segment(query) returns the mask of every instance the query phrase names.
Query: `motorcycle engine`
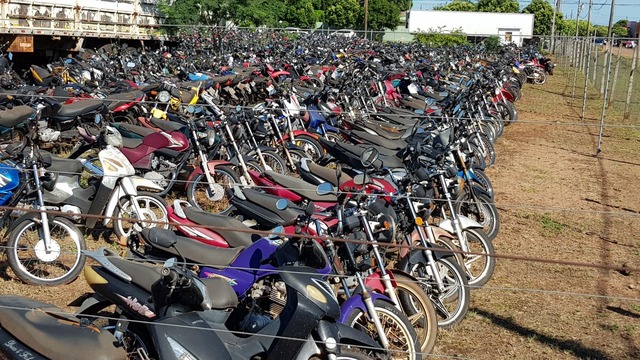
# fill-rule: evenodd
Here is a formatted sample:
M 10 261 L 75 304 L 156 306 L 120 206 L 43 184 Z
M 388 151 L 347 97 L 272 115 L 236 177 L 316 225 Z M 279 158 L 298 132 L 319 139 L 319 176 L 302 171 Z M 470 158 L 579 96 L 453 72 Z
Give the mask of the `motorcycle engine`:
M 165 178 L 162 174 L 159 173 L 154 171 L 151 171 L 144 174 L 144 178 L 151 181 L 164 188 L 165 187 L 167 186 L 167 182 Z
M 252 288 L 250 297 L 253 303 L 249 305 L 251 311 L 241 320 L 240 329 L 242 331 L 254 333 L 258 332 L 266 326 L 282 312 L 286 303 L 286 287 L 283 281 L 271 279 L 264 279 L 255 283 Z

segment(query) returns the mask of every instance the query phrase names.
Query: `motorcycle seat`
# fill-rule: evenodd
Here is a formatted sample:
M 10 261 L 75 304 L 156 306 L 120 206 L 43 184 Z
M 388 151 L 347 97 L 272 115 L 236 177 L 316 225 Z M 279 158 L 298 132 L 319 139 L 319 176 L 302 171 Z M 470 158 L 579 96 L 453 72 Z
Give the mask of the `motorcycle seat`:
M 112 94 L 108 95 L 106 99 L 103 100 L 104 104 L 110 109 L 108 110 L 113 110 L 120 106 L 143 98 L 145 94 L 141 91 L 135 89 L 134 91 L 122 93 Z
M 48 167 L 48 171 L 58 174 L 78 175 L 82 173 L 83 167 L 82 163 L 76 159 L 68 159 L 52 156 L 52 164 Z
M 273 180 L 276 184 L 280 185 L 297 194 L 309 200 L 316 202 L 337 202 L 337 197 L 334 195 L 318 195 L 316 192 L 316 186 L 300 179 L 281 174 L 271 171 L 266 171 L 261 175 L 263 175 Z
M 11 109 L 4 110 L 0 111 L 0 125 L 7 128 L 11 128 L 25 121 L 30 117 L 36 113 L 35 110 L 30 107 L 25 105 L 16 106 Z
M 426 104 L 424 100 L 413 98 L 409 98 L 407 99 L 403 99 L 402 98 L 401 103 L 406 106 L 417 110 L 424 110 L 426 106 Z
M 279 225 L 286 226 L 294 225 L 299 215 L 305 212 L 294 205 L 291 201 L 288 201 L 288 207 L 284 210 L 278 210 L 276 204 L 278 200 L 282 199 L 281 197 L 246 188 L 240 190 L 243 197 L 250 202 L 258 205 L 278 215 L 284 221 Z M 233 192 L 237 194 L 237 191 Z
M 126 148 L 130 149 L 134 149 L 141 145 L 143 142 L 143 140 L 142 139 L 138 139 L 128 138 L 123 137 L 122 139 L 123 147 Z
M 405 148 L 408 144 L 404 139 L 390 140 L 380 136 L 377 136 L 365 131 L 352 130 L 351 133 L 357 137 L 366 141 L 370 143 L 387 149 L 394 150 L 400 150 Z
M 374 167 L 379 168 L 404 168 L 404 165 L 401 159 L 396 156 L 389 155 L 385 155 L 381 154 L 379 158 L 373 165 Z M 335 143 L 337 148 L 346 152 L 348 152 L 354 155 L 354 157 L 359 158 L 362 154 L 369 146 L 364 147 L 343 143 Z
M 382 120 L 389 121 L 391 126 L 394 123 L 399 124 L 402 126 L 411 126 L 415 125 L 416 121 L 413 117 L 418 115 L 416 113 L 410 112 L 399 114 L 392 114 L 382 113 L 378 112 L 371 115 Z M 406 116 L 410 114 L 413 116 Z
M 92 112 L 100 108 L 105 105 L 102 100 L 98 99 L 89 99 L 85 100 L 77 101 L 70 104 L 66 104 L 62 105 L 57 115 L 61 117 L 71 117 L 80 116 L 84 114 Z
M 228 267 L 235 260 L 239 253 L 245 249 L 245 247 L 223 248 L 212 246 L 199 241 L 177 235 L 171 230 L 154 227 L 155 228 L 146 228 L 142 230 L 141 234 L 152 246 L 175 255 L 181 255 L 188 260 L 193 262 L 211 267 Z M 166 247 L 161 244 L 173 243 L 173 247 Z
M 182 209 L 188 219 L 197 224 L 215 227 L 211 230 L 221 235 L 226 240 L 230 247 L 234 247 L 249 246 L 260 237 L 249 232 L 251 229 L 238 220 L 234 218 L 226 216 L 212 214 L 197 209 L 193 207 L 183 207 Z M 218 228 L 225 228 L 223 230 Z
M 150 123 L 162 130 L 168 133 L 170 133 L 174 131 L 178 131 L 184 127 L 185 125 L 180 124 L 180 123 L 169 121 L 167 121 L 153 117 L 150 118 Z
M 118 131 L 122 134 L 123 138 L 127 138 L 138 139 L 146 136 L 156 132 L 156 130 L 150 129 L 146 127 L 138 125 L 131 124 L 120 122 L 115 125 Z
M 65 314 L 61 309 L 49 304 L 17 296 L 3 295 L 0 299 L 0 324 L 3 329 L 29 348 L 47 358 L 58 359 L 79 360 L 89 358 L 99 360 L 126 359 L 126 353 L 124 349 L 116 345 L 117 341 L 110 332 L 101 330 L 94 326 L 83 326 L 79 319 L 70 314 Z
M 335 186 L 340 186 L 346 182 L 353 179 L 348 175 L 343 173 L 340 178 L 340 183 L 339 185 L 335 170 L 316 164 L 309 159 L 306 162 L 306 167 L 310 173 L 319 177 Z

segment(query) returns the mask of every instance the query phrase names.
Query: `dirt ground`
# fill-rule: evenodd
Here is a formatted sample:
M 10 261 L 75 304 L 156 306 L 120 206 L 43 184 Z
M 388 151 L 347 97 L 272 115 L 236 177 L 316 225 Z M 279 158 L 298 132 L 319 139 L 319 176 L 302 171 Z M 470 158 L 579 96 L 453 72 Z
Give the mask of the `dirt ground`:
M 594 158 L 598 137 L 598 126 L 581 126 L 599 121 L 598 98 L 594 93 L 587 120 L 580 122 L 581 103 L 566 95 L 565 77 L 560 66 L 555 75 L 543 86 L 527 85 L 523 90 L 523 98 L 518 104 L 520 122 L 507 127 L 496 147 L 498 160 L 487 172 L 493 183 L 502 221 L 501 232 L 495 241 L 496 253 L 547 259 L 640 268 L 640 194 L 636 181 L 640 174 L 640 128 L 605 128 L 602 154 Z M 440 331 L 434 356 L 471 359 L 640 359 L 640 274 L 620 271 L 528 261 L 498 259 L 494 277 L 483 289 L 473 290 L 470 312 L 462 324 L 452 330 Z M 1 271 L 0 293 L 25 295 L 62 306 L 89 289 L 82 278 L 66 286 L 51 288 L 26 286 L 15 280 L 10 271 Z M 90 248 L 104 244 L 88 240 Z

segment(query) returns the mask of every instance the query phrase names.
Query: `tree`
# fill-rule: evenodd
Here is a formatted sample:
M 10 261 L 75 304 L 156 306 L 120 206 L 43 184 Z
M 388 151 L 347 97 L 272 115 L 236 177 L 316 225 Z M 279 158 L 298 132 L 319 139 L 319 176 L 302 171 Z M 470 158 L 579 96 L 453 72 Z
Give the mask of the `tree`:
M 477 4 L 477 11 L 484 12 L 510 13 L 517 13 L 520 9 L 519 4 L 517 0 L 479 0 Z
M 368 30 L 375 31 L 381 31 L 385 29 L 395 30 L 395 28 L 399 25 L 400 21 L 399 17 L 400 9 L 393 0 L 369 0 L 368 3 L 369 8 L 368 15 Z M 361 7 L 360 15 L 358 21 L 359 27 L 364 28 L 364 7 Z
M 216 25 L 220 20 L 228 17 L 230 8 L 233 2 L 232 0 L 177 0 L 173 1 L 167 0 L 162 0 L 158 5 L 161 12 L 166 16 L 166 20 L 168 24 L 176 24 L 180 25 L 187 24 L 205 24 Z
M 323 20 L 330 26 L 338 28 L 354 28 L 358 20 L 359 12 L 360 8 L 357 0 L 337 0 L 324 8 L 324 12 L 325 18 Z
M 421 33 L 415 34 L 415 40 L 420 43 L 435 47 L 441 47 L 439 46 L 449 47 L 458 45 L 462 45 L 467 43 L 467 36 L 463 33 L 461 29 L 455 29 L 450 32 L 446 33 L 444 31 L 444 26 L 436 29 L 431 28 L 425 33 Z
M 534 35 L 549 35 L 551 32 L 554 10 L 551 4 L 545 0 L 532 0 L 532 2 L 521 11 L 524 13 L 534 14 Z M 561 24 L 562 22 L 563 16 L 561 12 L 556 12 L 556 25 Z M 559 28 L 557 32 L 562 32 Z
M 293 26 L 307 29 L 315 27 L 316 22 L 319 20 L 318 13 L 315 9 L 312 0 L 288 0 L 286 3 L 286 8 L 284 14 L 284 20 L 287 24 L 287 26 Z
M 613 34 L 614 34 L 618 37 L 627 37 L 629 36 L 629 32 L 627 26 L 628 21 L 626 20 L 620 20 L 614 24 L 612 30 Z
M 476 4 L 475 4 L 468 0 L 453 0 L 453 1 L 443 6 L 434 7 L 434 10 L 451 11 L 465 11 L 472 12 L 477 10 Z

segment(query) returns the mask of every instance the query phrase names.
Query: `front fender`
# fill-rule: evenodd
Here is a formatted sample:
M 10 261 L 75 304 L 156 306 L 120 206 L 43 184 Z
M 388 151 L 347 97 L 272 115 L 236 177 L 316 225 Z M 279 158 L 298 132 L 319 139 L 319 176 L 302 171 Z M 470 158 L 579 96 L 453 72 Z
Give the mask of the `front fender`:
M 382 281 L 381 276 L 381 271 L 377 270 L 368 276 L 364 279 L 364 283 L 367 290 L 382 294 L 385 294 L 385 287 Z M 397 285 L 394 278 L 392 273 L 387 270 L 389 273 L 393 287 L 396 289 Z
M 362 311 L 363 313 L 367 313 L 367 309 L 361 295 L 355 294 L 342 304 L 341 309 L 341 315 L 337 322 L 347 325 L 346 322 L 347 320 L 354 311 Z M 395 304 L 385 295 L 380 294 L 376 293 L 370 293 L 371 298 L 374 303 L 377 300 L 381 300 L 387 302 L 395 307 Z
M 216 166 L 225 165 L 234 165 L 230 162 L 225 160 L 212 160 L 207 163 L 207 169 L 209 170 L 210 174 L 214 174 L 215 172 L 215 168 Z M 203 174 L 202 166 L 198 166 L 189 176 L 189 177 L 187 181 L 190 182 L 198 175 Z
M 40 213 L 38 212 L 27 212 L 11 223 L 6 233 L 7 234 L 11 233 L 21 222 L 29 220 L 33 220 L 38 219 L 37 221 L 39 221 L 40 217 Z M 48 215 L 49 221 L 50 221 L 55 218 L 60 217 L 73 221 L 74 220 L 70 217 L 64 216 L 55 216 Z
M 484 195 L 490 199 L 493 200 L 493 198 L 492 194 L 491 194 L 481 187 L 476 185 L 473 185 L 472 188 L 473 193 L 477 196 L 482 195 Z
M 477 222 L 467 217 L 462 215 L 458 215 L 461 225 L 462 230 L 472 228 L 483 228 L 483 226 Z M 452 219 L 444 220 L 438 224 L 438 227 L 452 234 L 455 233 L 452 223 Z
M 338 343 L 343 344 L 366 347 L 370 349 L 379 350 L 384 350 L 379 343 L 375 341 L 369 336 L 362 331 L 358 330 L 354 328 L 338 322 L 336 323 L 340 337 L 339 339 L 336 339 Z
M 145 189 L 161 191 L 165 189 L 164 188 L 152 181 L 138 176 L 134 176 L 130 177 L 131 181 L 136 189 Z

